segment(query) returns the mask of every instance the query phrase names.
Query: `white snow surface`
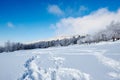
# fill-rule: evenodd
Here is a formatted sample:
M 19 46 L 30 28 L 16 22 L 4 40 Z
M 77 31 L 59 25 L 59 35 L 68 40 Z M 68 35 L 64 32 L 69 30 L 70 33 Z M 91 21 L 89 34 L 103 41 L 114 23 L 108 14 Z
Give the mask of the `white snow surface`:
M 13 52 L 5 53 L 7 52 L 1 53 L 0 54 L 0 80 L 120 80 L 120 41 L 112 42 L 108 41 L 110 42 L 103 42 L 95 44 L 89 44 L 91 45 L 86 44 L 82 45 L 72 45 L 65 47 L 55 47 L 44 49 L 23 50 Z

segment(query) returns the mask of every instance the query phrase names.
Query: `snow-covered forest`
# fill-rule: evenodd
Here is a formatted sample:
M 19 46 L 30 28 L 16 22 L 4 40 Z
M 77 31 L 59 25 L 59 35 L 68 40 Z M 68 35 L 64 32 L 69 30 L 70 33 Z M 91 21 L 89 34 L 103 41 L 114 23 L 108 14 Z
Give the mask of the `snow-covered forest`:
M 24 44 L 17 42 L 19 43 L 14 43 L 9 41 L 5 43 L 4 47 L 0 47 L 0 52 L 10 52 L 18 50 L 25 50 L 29 49 L 44 48 L 52 47 L 61 46 L 66 46 L 76 44 L 83 44 L 87 43 L 88 44 L 93 43 L 97 43 L 101 41 L 105 41 L 114 40 L 112 41 L 119 40 L 120 38 L 120 22 L 113 22 L 115 21 L 111 22 L 112 23 L 105 28 L 107 29 L 102 30 L 97 33 L 93 35 L 90 35 L 88 34 L 84 36 L 79 35 L 75 36 L 72 36 L 69 38 L 60 39 L 48 41 L 41 41 L 33 43 L 28 44 Z

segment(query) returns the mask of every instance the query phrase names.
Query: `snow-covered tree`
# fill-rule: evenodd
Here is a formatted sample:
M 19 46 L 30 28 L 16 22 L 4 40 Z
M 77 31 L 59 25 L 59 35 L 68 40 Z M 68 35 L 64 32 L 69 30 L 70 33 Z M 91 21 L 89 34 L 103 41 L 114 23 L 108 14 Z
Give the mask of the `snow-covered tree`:
M 0 53 L 4 52 L 4 48 L 2 47 L 0 47 Z

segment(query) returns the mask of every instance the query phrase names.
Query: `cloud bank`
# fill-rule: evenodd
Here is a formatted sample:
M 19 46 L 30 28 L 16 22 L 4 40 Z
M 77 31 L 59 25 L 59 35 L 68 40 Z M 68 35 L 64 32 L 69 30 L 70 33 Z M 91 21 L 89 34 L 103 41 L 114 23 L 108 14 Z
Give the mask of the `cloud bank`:
M 106 8 L 100 8 L 102 9 L 98 9 L 97 11 L 92 12 L 88 15 L 81 17 L 73 18 L 75 17 L 64 18 L 62 19 L 58 22 L 54 24 L 53 23 L 51 27 L 54 27 L 56 35 L 58 36 L 71 35 L 82 34 L 80 35 L 88 34 L 92 34 L 99 31 L 100 30 L 105 29 L 107 25 L 108 25 L 113 21 L 120 21 L 120 9 L 118 9 L 118 10 L 114 12 L 110 11 Z

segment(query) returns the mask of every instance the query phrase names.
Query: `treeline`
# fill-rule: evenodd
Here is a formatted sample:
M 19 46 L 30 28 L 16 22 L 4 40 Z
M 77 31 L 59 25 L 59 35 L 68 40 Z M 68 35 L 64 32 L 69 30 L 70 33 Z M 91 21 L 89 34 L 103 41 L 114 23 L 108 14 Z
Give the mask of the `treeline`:
M 52 47 L 61 46 L 66 46 L 76 44 L 83 44 L 87 43 L 88 44 L 93 43 L 97 43 L 101 41 L 103 41 L 114 40 L 112 41 L 119 40 L 120 38 L 120 22 L 111 22 L 111 24 L 106 27 L 106 29 L 99 32 L 94 35 L 90 35 L 82 36 L 79 35 L 71 37 L 72 38 L 67 38 L 55 40 L 47 41 L 42 41 L 34 43 L 29 44 L 15 43 L 9 42 L 11 41 L 6 42 L 4 47 L 0 47 L 0 53 L 3 52 L 10 52 L 18 50 L 25 50 L 29 49 L 44 48 Z
M 59 40 L 60 39 L 56 40 L 46 41 L 42 41 L 34 43 L 29 44 L 15 43 L 9 42 L 11 41 L 6 42 L 4 47 L 0 47 L 0 53 L 3 52 L 12 52 L 18 50 L 25 50 L 30 49 L 43 48 L 53 47 L 60 46 L 66 46 L 74 44 L 77 44 L 77 41 L 80 39 L 85 38 L 85 36 L 81 36 L 77 35 L 79 36 L 74 36 L 71 38 L 67 38 Z
M 106 41 L 113 40 L 113 41 L 120 40 L 120 22 L 114 22 L 114 21 L 110 23 L 106 28 L 107 29 L 102 30 L 97 33 L 93 35 L 86 35 L 86 37 L 82 39 L 80 39 L 78 40 L 78 44 L 85 43 L 90 43 L 88 44 L 93 43 L 97 43 L 102 41 Z

